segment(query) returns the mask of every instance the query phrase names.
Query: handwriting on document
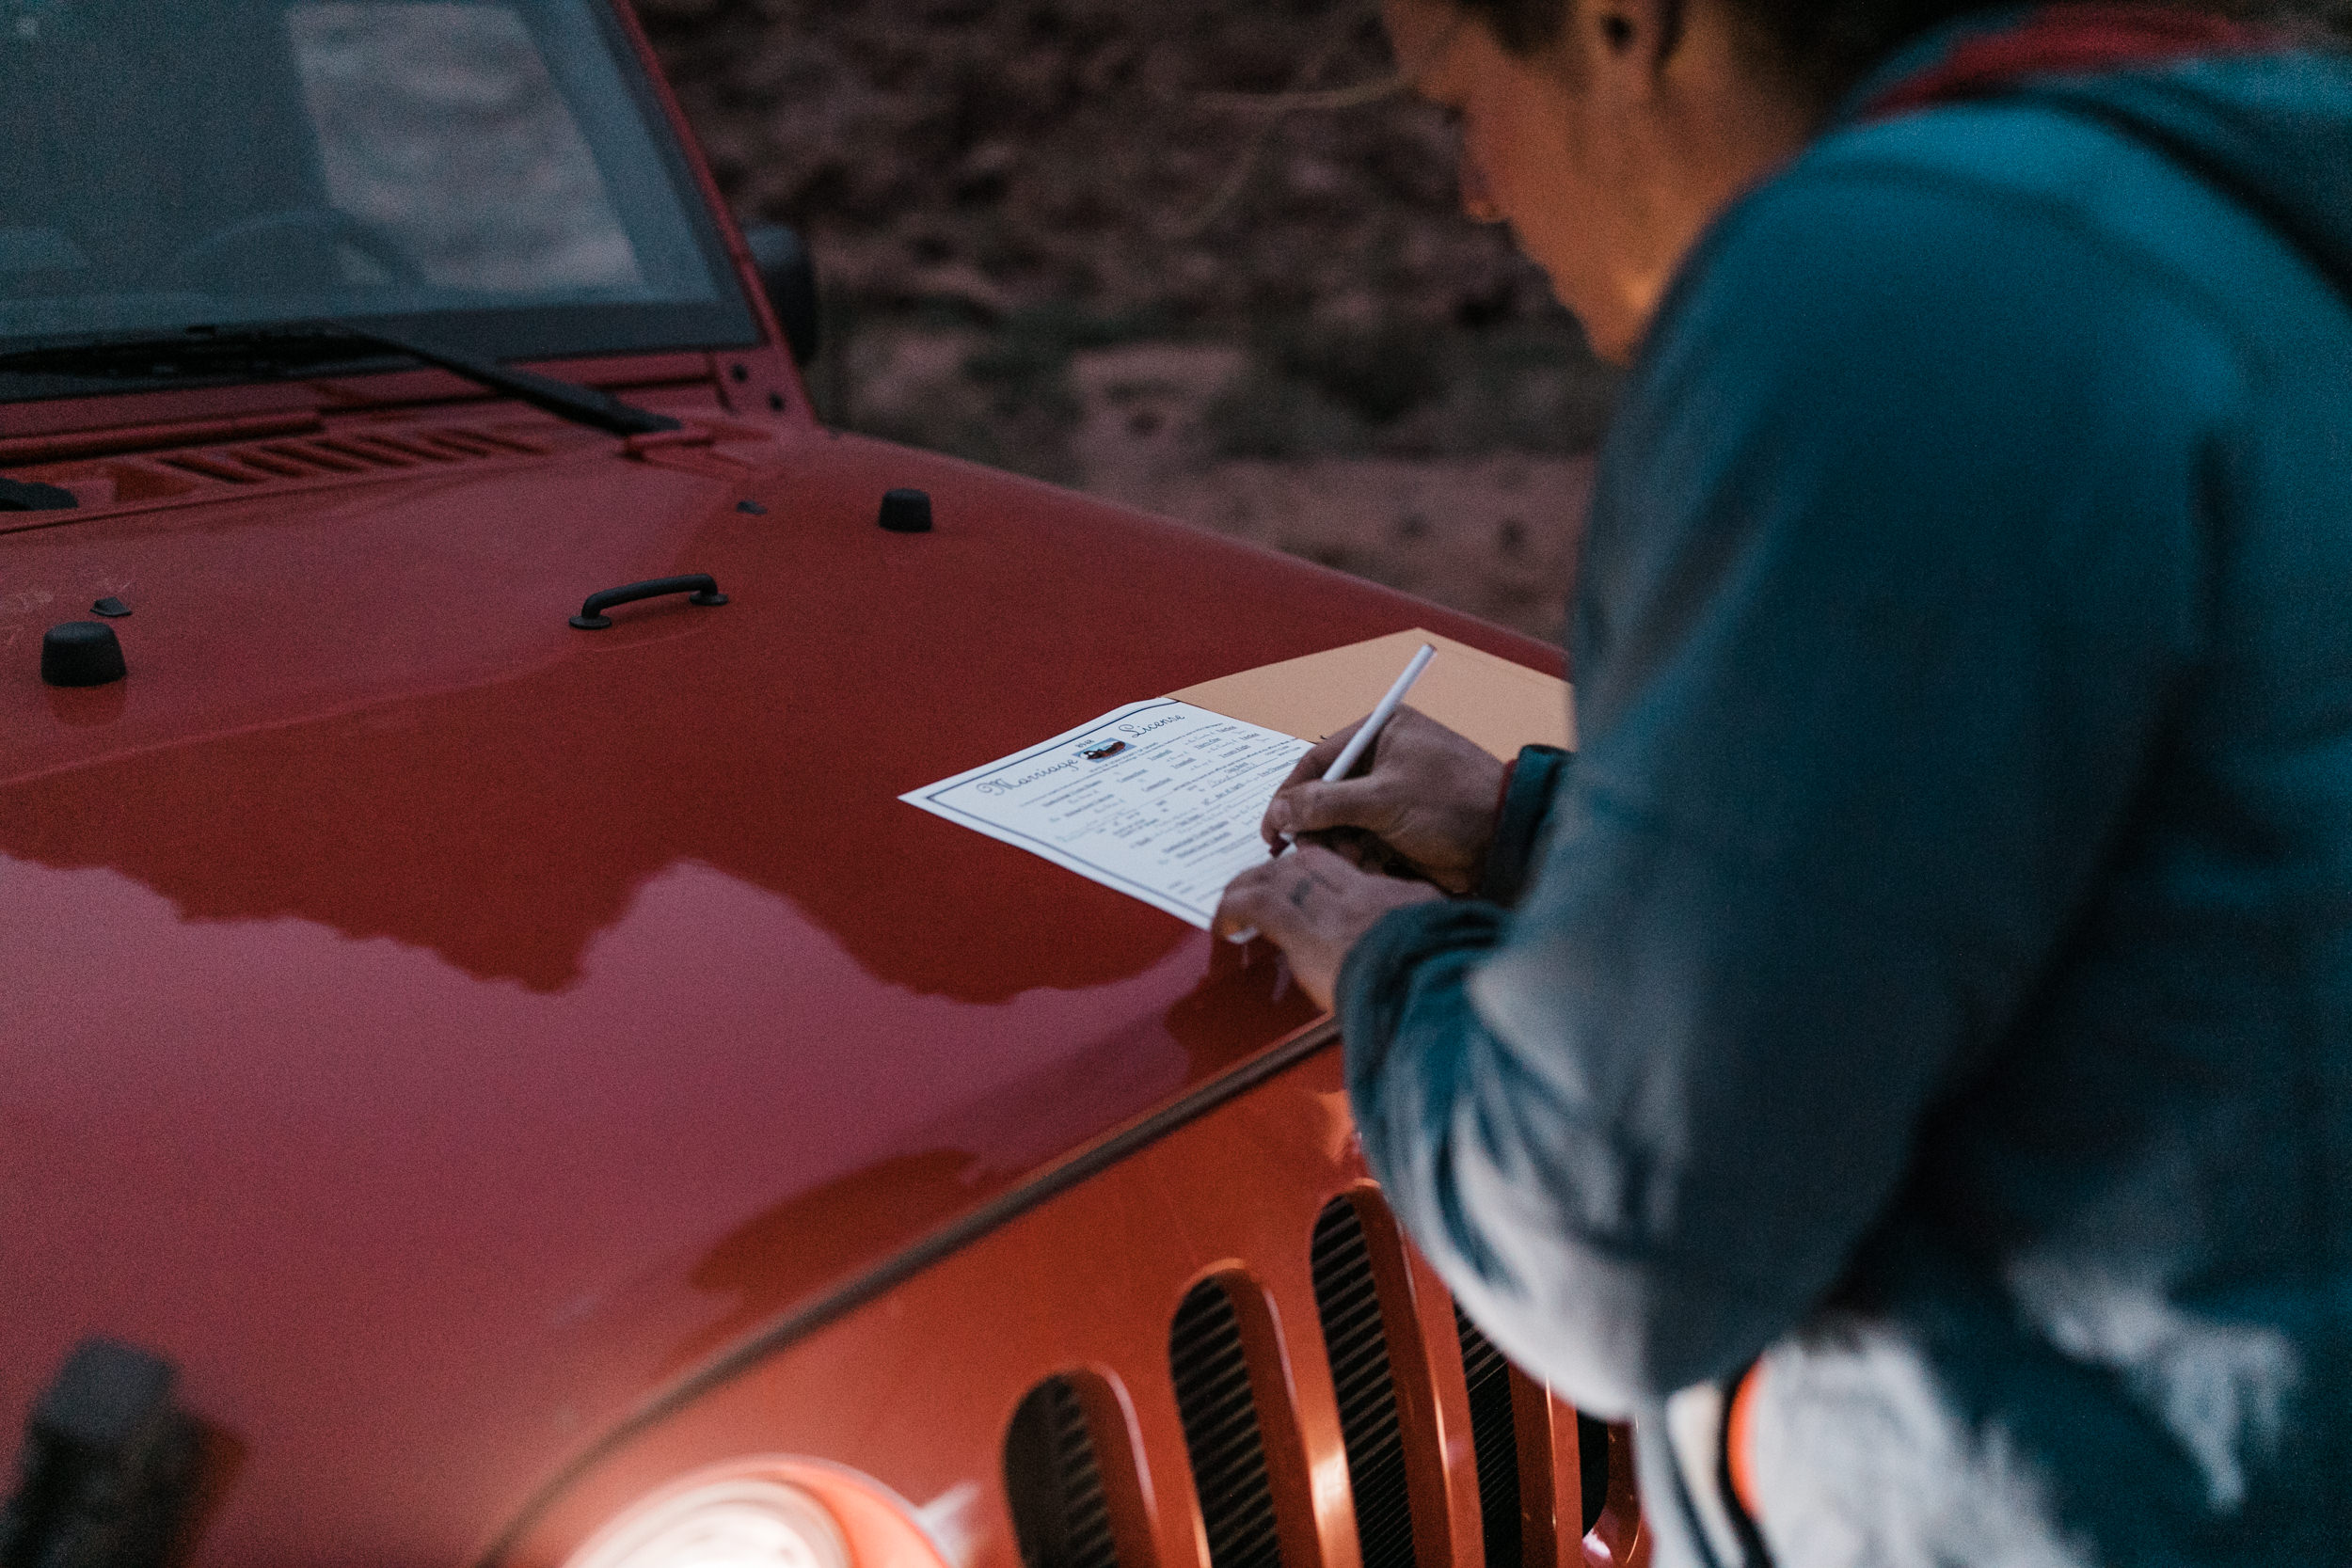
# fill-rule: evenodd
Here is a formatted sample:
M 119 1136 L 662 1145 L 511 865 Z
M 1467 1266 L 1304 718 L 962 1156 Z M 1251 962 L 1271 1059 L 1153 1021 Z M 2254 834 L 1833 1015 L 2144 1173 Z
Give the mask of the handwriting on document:
M 1227 883 L 1267 854 L 1258 830 L 1267 802 L 1311 743 L 1167 698 L 1130 705 L 1026 751 L 902 797 L 903 800 L 1118 889 L 1206 929 Z

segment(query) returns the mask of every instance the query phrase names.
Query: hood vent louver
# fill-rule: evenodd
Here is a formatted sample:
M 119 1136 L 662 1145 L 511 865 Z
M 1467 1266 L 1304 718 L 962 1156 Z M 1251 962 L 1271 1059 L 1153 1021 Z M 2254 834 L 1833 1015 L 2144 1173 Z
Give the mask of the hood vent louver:
M 360 431 L 172 453 L 149 460 L 183 475 L 218 483 L 250 485 L 343 477 L 363 473 L 414 470 L 521 455 L 542 455 L 544 448 L 474 426 L 403 430 L 400 434 Z

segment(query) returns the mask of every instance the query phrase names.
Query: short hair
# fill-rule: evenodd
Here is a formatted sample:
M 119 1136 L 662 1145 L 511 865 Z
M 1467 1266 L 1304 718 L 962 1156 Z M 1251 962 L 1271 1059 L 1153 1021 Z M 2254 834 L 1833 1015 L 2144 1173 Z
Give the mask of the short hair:
M 1800 85 L 1826 100 L 1851 87 L 1906 42 L 1945 23 L 1968 14 L 2002 8 L 1994 0 L 1724 0 L 1724 5 L 1773 64 Z M 1558 40 L 1575 6 L 1595 0 L 1452 0 L 1461 10 L 1486 23 L 1506 50 L 1523 56 L 1539 53 Z M 2342 25 L 2352 7 L 2344 0 L 2283 0 L 2280 4 L 2175 1 L 2198 8 L 2233 13 L 2285 14 Z

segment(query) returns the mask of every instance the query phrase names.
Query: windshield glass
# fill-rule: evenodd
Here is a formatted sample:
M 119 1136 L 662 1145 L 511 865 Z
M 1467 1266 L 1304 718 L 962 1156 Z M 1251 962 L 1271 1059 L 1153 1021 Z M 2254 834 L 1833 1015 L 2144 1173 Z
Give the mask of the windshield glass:
M 85 336 L 327 318 L 367 323 L 506 358 L 742 343 L 757 335 L 710 219 L 602 0 L 0 0 L 0 351 Z

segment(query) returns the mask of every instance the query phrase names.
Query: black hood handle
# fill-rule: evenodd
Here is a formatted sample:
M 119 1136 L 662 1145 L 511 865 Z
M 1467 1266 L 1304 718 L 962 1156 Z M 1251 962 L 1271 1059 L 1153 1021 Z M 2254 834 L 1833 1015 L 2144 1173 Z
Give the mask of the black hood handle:
M 724 606 L 729 599 L 719 592 L 714 578 L 707 574 L 694 574 L 644 581 L 603 591 L 588 596 L 580 613 L 569 620 L 573 627 L 594 630 L 609 629 L 612 623 L 605 611 L 618 606 L 648 598 L 676 594 L 690 594 L 690 603 L 700 606 Z

